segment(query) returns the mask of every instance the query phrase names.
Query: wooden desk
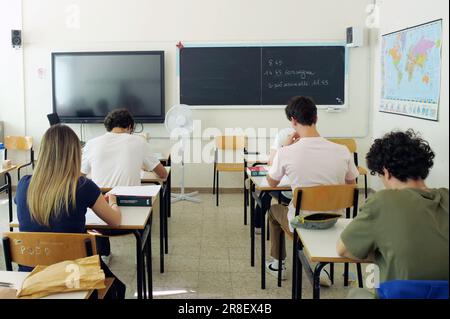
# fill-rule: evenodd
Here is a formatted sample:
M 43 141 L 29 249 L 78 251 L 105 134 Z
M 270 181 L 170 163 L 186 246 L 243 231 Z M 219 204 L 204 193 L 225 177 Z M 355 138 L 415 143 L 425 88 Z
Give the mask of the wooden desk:
M 327 264 L 338 263 L 372 263 L 372 260 L 359 261 L 339 256 L 336 250 L 336 245 L 340 237 L 342 232 L 352 220 L 350 219 L 341 218 L 332 228 L 321 230 L 313 230 L 297 228 L 294 237 L 292 285 L 293 299 L 300 299 L 302 287 L 302 270 L 305 269 L 307 276 L 311 280 L 313 287 L 313 299 L 320 299 L 320 275 L 321 271 Z M 362 273 L 358 272 L 358 280 L 362 285 Z M 314 270 L 311 269 L 310 263 L 317 263 Z M 298 240 L 294 239 L 298 236 Z
M 0 282 L 9 282 L 15 285 L 14 286 L 13 289 L 20 290 L 22 284 L 25 279 L 29 274 L 28 272 L 3 271 L 2 271 L 0 271 Z M 39 299 L 88 299 L 94 290 L 90 290 L 88 291 L 71 292 L 54 294 L 44 297 Z
M 13 218 L 12 194 L 12 184 L 10 172 L 17 169 L 19 167 L 16 165 L 12 165 L 12 166 L 6 169 L 0 167 L 0 176 L 5 175 L 6 179 L 6 184 L 0 186 L 0 193 L 6 190 L 8 194 L 8 200 L 9 218 L 9 222 L 11 222 Z M 10 228 L 10 231 L 12 231 L 12 228 Z
M 247 168 L 250 167 L 248 166 L 253 167 L 258 165 L 267 164 L 267 163 L 269 159 L 269 155 L 263 154 L 257 154 L 253 153 L 253 155 L 250 151 L 250 154 L 244 154 L 244 179 L 243 183 L 244 193 L 244 225 L 247 225 L 247 208 L 249 204 L 249 190 L 246 185 L 246 181 L 247 181 L 249 175 L 248 174 Z
M 162 179 L 153 172 L 141 171 L 141 183 L 160 184 L 162 188 L 161 189 L 160 221 L 160 273 L 164 273 L 164 254 L 168 254 L 168 217 L 170 213 L 171 207 L 171 187 L 170 183 L 171 179 L 171 167 L 165 167 L 167 174 L 168 174 L 166 179 Z
M 277 187 L 270 187 L 265 176 L 261 177 L 252 176 L 250 171 L 247 167 L 247 174 L 250 180 L 250 225 L 251 247 L 251 266 L 254 267 L 255 261 L 255 205 L 260 206 L 261 210 L 261 283 L 261 289 L 265 289 L 265 264 L 266 254 L 265 243 L 266 239 L 265 234 L 266 233 L 265 218 L 266 213 L 269 209 L 272 198 L 269 192 L 278 191 L 278 192 L 283 191 L 291 190 L 290 181 L 285 175 Z M 255 193 L 258 189 L 259 194 Z
M 146 296 L 145 272 L 144 271 L 146 262 L 147 264 L 147 269 L 149 296 L 152 299 L 152 289 L 153 291 L 152 276 L 151 249 L 151 239 L 152 207 L 127 207 L 121 206 L 122 220 L 121 225 L 114 227 L 108 225 L 95 214 L 92 210 L 88 209 L 86 216 L 86 229 L 109 230 L 129 230 L 134 234 L 136 239 L 137 277 L 137 285 L 138 299 L 141 299 Z M 10 223 L 10 227 L 18 228 L 19 224 L 18 220 L 15 220 Z M 146 255 L 146 261 L 143 259 Z

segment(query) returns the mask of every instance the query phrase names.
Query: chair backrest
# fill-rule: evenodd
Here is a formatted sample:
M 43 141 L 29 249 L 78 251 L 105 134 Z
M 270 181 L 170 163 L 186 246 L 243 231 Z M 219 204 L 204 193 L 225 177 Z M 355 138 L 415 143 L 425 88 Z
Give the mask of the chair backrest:
M 32 149 L 33 145 L 33 138 L 29 136 L 6 136 L 4 141 L 5 149 L 10 150 L 20 150 L 27 151 Z
M 381 299 L 449 299 L 449 288 L 448 281 L 437 281 L 415 280 L 395 280 L 381 283 L 379 288 L 377 289 L 378 297 Z
M 12 262 L 24 266 L 33 267 L 40 265 L 46 266 L 67 260 L 73 260 L 90 256 L 97 254 L 95 240 L 95 236 L 88 234 L 47 233 L 43 232 L 8 232 L 3 234 L 3 246 L 6 266 L 7 270 L 12 271 Z
M 297 215 L 300 210 L 322 212 L 341 210 L 346 209 L 347 211 L 347 215 L 349 215 L 349 211 L 353 206 L 353 217 L 356 217 L 358 206 L 358 190 L 355 184 L 346 184 L 342 185 L 326 185 L 310 187 L 301 187 L 294 190 L 293 202 Z
M 216 136 L 215 139 L 216 148 L 218 149 L 225 150 L 243 150 L 246 146 L 246 137 L 244 136 Z
M 352 154 L 357 152 L 357 145 L 355 140 L 350 138 L 329 138 L 328 140 L 334 143 L 346 146 Z
M 350 138 L 329 138 L 328 140 L 334 143 L 346 146 L 350 152 L 351 153 L 353 154 L 354 158 L 355 165 L 359 166 L 358 165 L 358 160 L 357 145 L 355 140 Z

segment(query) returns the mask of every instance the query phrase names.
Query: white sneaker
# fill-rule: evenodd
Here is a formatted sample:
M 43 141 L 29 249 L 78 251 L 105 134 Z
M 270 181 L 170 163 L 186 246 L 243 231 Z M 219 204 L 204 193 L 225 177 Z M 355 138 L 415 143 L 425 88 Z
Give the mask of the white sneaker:
M 112 258 L 112 254 L 111 254 L 107 256 L 101 256 L 102 261 L 108 266 L 110 266 L 110 265 Z
M 330 278 L 328 273 L 324 271 L 322 271 L 320 275 L 320 285 L 324 287 L 330 287 L 332 286 L 332 282 Z
M 273 276 L 277 278 L 278 278 L 278 268 L 279 264 L 278 260 L 273 259 L 275 260 L 268 262 L 266 262 L 266 271 Z M 286 268 L 285 261 L 282 262 L 281 279 L 283 281 L 287 279 L 286 274 Z

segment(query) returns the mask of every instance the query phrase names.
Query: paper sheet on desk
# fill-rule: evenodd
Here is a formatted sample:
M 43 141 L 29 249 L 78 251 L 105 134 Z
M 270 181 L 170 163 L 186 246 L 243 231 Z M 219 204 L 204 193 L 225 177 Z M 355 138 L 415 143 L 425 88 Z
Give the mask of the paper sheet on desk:
M 162 153 L 153 153 L 152 155 L 158 159 L 159 159 L 159 160 L 163 158 L 163 157 Z
M 106 223 L 95 214 L 92 210 L 88 208 L 87 210 L 86 217 L 86 224 L 93 225 L 106 225 Z
M 123 196 L 150 197 L 156 196 L 159 192 L 161 188 L 161 185 L 150 185 L 148 186 L 118 186 L 113 188 L 108 194 L 119 195 Z

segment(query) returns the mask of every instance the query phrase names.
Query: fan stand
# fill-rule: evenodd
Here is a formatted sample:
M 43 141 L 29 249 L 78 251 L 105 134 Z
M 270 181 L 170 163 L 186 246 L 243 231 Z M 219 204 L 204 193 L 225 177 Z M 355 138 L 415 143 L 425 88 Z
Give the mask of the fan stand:
M 170 195 L 172 196 L 171 202 L 174 203 L 181 201 L 188 201 L 198 203 L 203 202 L 199 199 L 194 197 L 200 193 L 198 191 L 186 194 L 184 185 L 185 175 L 184 154 L 184 144 L 182 140 L 182 166 L 181 187 L 181 193 L 177 194 L 175 193 Z

